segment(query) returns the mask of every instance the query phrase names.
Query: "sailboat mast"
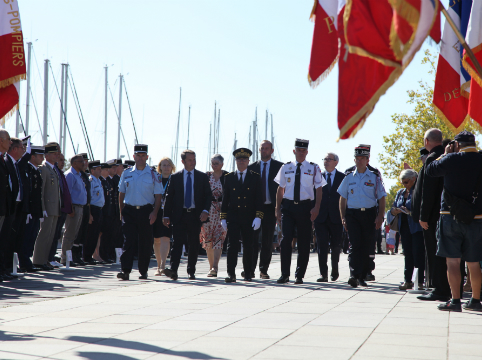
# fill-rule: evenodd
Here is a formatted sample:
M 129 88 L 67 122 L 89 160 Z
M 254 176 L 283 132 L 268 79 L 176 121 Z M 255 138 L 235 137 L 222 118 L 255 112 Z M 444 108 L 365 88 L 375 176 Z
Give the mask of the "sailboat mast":
M 118 133 L 117 152 L 117 159 L 120 158 L 120 145 L 121 125 L 121 119 L 122 99 L 122 91 L 123 77 L 121 73 L 119 76 L 119 103 L 118 122 Z
M 215 137 L 216 131 L 216 100 L 215 103 L 214 113 L 213 128 L 213 156 L 216 152 L 216 135 Z
M 63 104 L 64 104 L 65 84 L 65 64 L 61 64 L 61 83 L 60 104 L 60 113 L 59 134 L 59 144 L 61 147 L 63 143 L 62 139 L 63 131 L 64 109 Z
M 19 137 L 20 129 L 20 96 L 19 97 L 19 102 L 18 107 L 16 111 L 16 128 L 15 133 L 16 131 L 16 135 L 17 139 Z M 19 94 L 20 95 L 20 81 L 18 84 L 18 88 Z
M 27 89 L 26 106 L 26 110 L 25 131 L 25 136 L 28 136 L 29 130 L 29 120 L 30 100 L 30 91 L 31 93 L 30 86 L 30 78 L 31 70 L 30 72 L 31 66 L 31 54 L 32 42 L 27 42 L 28 48 L 28 53 L 27 58 L 28 56 L 27 71 Z
M 108 90 L 108 67 L 106 64 L 105 69 L 105 97 L 104 126 L 104 162 L 106 162 L 107 156 L 106 157 L 107 151 L 107 118 Z
M 63 137 L 63 143 L 58 145 L 61 145 L 62 149 L 62 153 L 65 154 L 66 148 L 66 141 L 67 121 L 67 113 L 68 93 L 68 81 L 69 77 L 68 73 L 69 63 L 65 64 L 65 92 L 64 96 L 63 113 L 64 117 L 63 128 L 63 134 L 62 139 Z
M 220 109 L 218 109 L 218 121 L 217 126 L 216 143 L 216 153 L 219 153 L 219 140 L 220 124 Z
M 43 141 L 44 145 L 46 145 L 48 141 L 48 85 L 49 69 L 48 71 L 49 64 L 49 60 L 47 59 L 45 60 L 44 71 L 44 108 L 43 129 Z
M 179 140 L 179 136 L 180 118 L 181 107 L 182 93 L 182 89 L 180 86 L 180 96 L 179 101 L 178 118 L 176 134 L 176 139 L 174 151 L 174 157 L 177 158 L 178 152 Z
M 268 139 L 268 110 L 266 110 L 266 115 L 265 130 L 265 139 Z
M 190 128 L 190 118 L 191 106 L 189 106 L 188 122 L 188 127 L 187 142 L 187 149 L 189 149 L 189 144 Z

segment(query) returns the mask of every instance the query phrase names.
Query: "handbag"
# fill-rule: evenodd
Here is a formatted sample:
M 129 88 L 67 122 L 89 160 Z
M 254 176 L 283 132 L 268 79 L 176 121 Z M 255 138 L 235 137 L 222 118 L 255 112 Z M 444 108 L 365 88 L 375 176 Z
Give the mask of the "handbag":
M 390 223 L 390 230 L 393 230 L 397 232 L 399 231 L 399 226 L 400 228 L 399 221 L 399 214 L 395 216 L 394 217 Z
M 459 197 L 449 193 L 445 187 L 444 188 L 443 196 L 445 201 L 449 207 L 450 211 L 450 215 L 458 222 L 465 224 L 469 224 L 473 221 L 475 216 L 478 215 L 475 206 L 475 202 L 478 196 L 477 186 L 479 186 L 481 180 L 482 170 L 480 170 L 475 184 L 475 188 L 473 192 L 473 199 L 472 203 L 465 200 Z

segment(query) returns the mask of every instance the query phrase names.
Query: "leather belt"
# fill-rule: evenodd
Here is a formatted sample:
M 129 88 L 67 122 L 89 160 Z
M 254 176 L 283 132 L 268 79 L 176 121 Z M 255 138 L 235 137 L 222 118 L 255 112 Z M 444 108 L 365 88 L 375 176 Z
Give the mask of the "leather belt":
M 371 210 L 376 209 L 376 207 L 372 207 L 370 208 L 349 208 L 346 210 L 355 211 L 359 211 L 363 212 Z
M 85 205 L 76 204 L 72 204 L 72 206 L 75 206 L 83 208 Z
M 183 208 L 184 213 L 185 212 L 188 212 L 189 213 L 194 211 L 196 209 L 194 208 Z
M 139 210 L 141 209 L 150 206 L 148 207 L 152 207 L 152 205 L 151 204 L 147 204 L 142 206 L 134 206 L 126 204 L 125 207 L 131 208 L 134 209 Z
M 307 199 L 303 200 L 297 202 L 297 201 L 287 199 L 283 199 L 283 201 L 289 202 L 295 204 L 295 205 L 307 203 L 312 201 L 311 199 Z

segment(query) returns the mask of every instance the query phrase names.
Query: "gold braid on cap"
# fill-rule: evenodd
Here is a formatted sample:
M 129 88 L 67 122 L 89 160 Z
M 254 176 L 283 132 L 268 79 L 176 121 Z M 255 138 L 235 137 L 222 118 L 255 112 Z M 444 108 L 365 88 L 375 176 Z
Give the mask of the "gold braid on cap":
M 251 155 L 247 152 L 241 151 L 243 152 L 240 152 L 236 153 L 235 159 L 236 157 L 236 159 L 239 158 L 249 158 L 250 156 Z
M 260 211 L 257 211 L 256 213 L 256 217 L 259 217 L 257 218 L 263 219 L 264 215 L 264 212 Z

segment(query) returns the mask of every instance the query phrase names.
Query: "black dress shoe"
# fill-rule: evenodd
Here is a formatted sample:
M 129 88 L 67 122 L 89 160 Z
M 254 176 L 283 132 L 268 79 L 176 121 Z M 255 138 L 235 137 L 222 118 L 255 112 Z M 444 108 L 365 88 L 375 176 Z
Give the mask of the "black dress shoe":
M 375 281 L 375 276 L 372 274 L 367 274 L 364 280 L 367 281 Z
M 317 282 L 328 282 L 328 279 L 325 275 L 321 275 L 321 277 L 317 279 Z
M 464 310 L 467 310 L 481 312 L 482 310 L 482 305 L 479 300 L 479 302 L 472 302 L 471 300 L 467 302 L 462 306 Z
M 294 284 L 303 284 L 303 279 L 301 278 L 296 278 Z
M 348 284 L 354 288 L 358 287 L 358 280 L 354 277 L 350 277 L 348 281 Z
M 139 276 L 139 279 L 144 280 L 145 280 L 149 277 L 148 276 L 147 274 L 143 274 Z
M 277 283 L 281 284 L 285 283 L 289 283 L 289 278 L 288 276 L 284 276 L 282 275 L 277 281 Z
M 3 274 L 2 276 L 4 280 L 12 280 L 15 278 L 11 275 L 9 274 Z
M 77 262 L 79 266 L 83 266 L 87 265 L 86 261 L 85 263 L 80 257 L 79 259 L 78 257 Z
M 436 294 L 432 292 L 431 293 L 423 295 L 417 297 L 417 299 L 425 301 L 443 301 L 445 302 L 449 300 L 449 297 Z
M 194 274 L 188 274 L 188 279 L 191 280 L 196 280 L 196 278 Z
M 127 273 L 121 272 L 117 274 L 117 278 L 124 280 L 129 280 L 129 274 Z
M 236 276 L 232 275 L 229 275 L 228 273 L 228 277 L 225 278 L 225 283 L 235 283 L 236 281 Z
M 332 273 L 331 276 L 331 281 L 336 281 L 339 277 L 339 273 Z
M 172 276 L 174 272 L 174 271 L 169 268 L 165 268 L 167 269 L 164 269 L 164 274 L 168 277 L 172 277 Z
M 462 310 L 461 305 L 460 303 L 456 304 L 452 303 L 452 301 L 448 301 L 444 304 L 440 304 L 437 306 L 438 310 L 444 311 L 448 311 L 461 312 Z
M 111 264 L 115 263 L 115 261 L 111 259 L 108 259 L 104 261 L 106 262 L 104 263 Z
M 358 279 L 358 283 L 359 285 L 364 287 L 368 287 L 368 285 L 364 279 Z
M 245 281 L 249 282 L 253 280 L 252 279 L 250 276 L 245 276 L 244 278 L 244 282 Z

